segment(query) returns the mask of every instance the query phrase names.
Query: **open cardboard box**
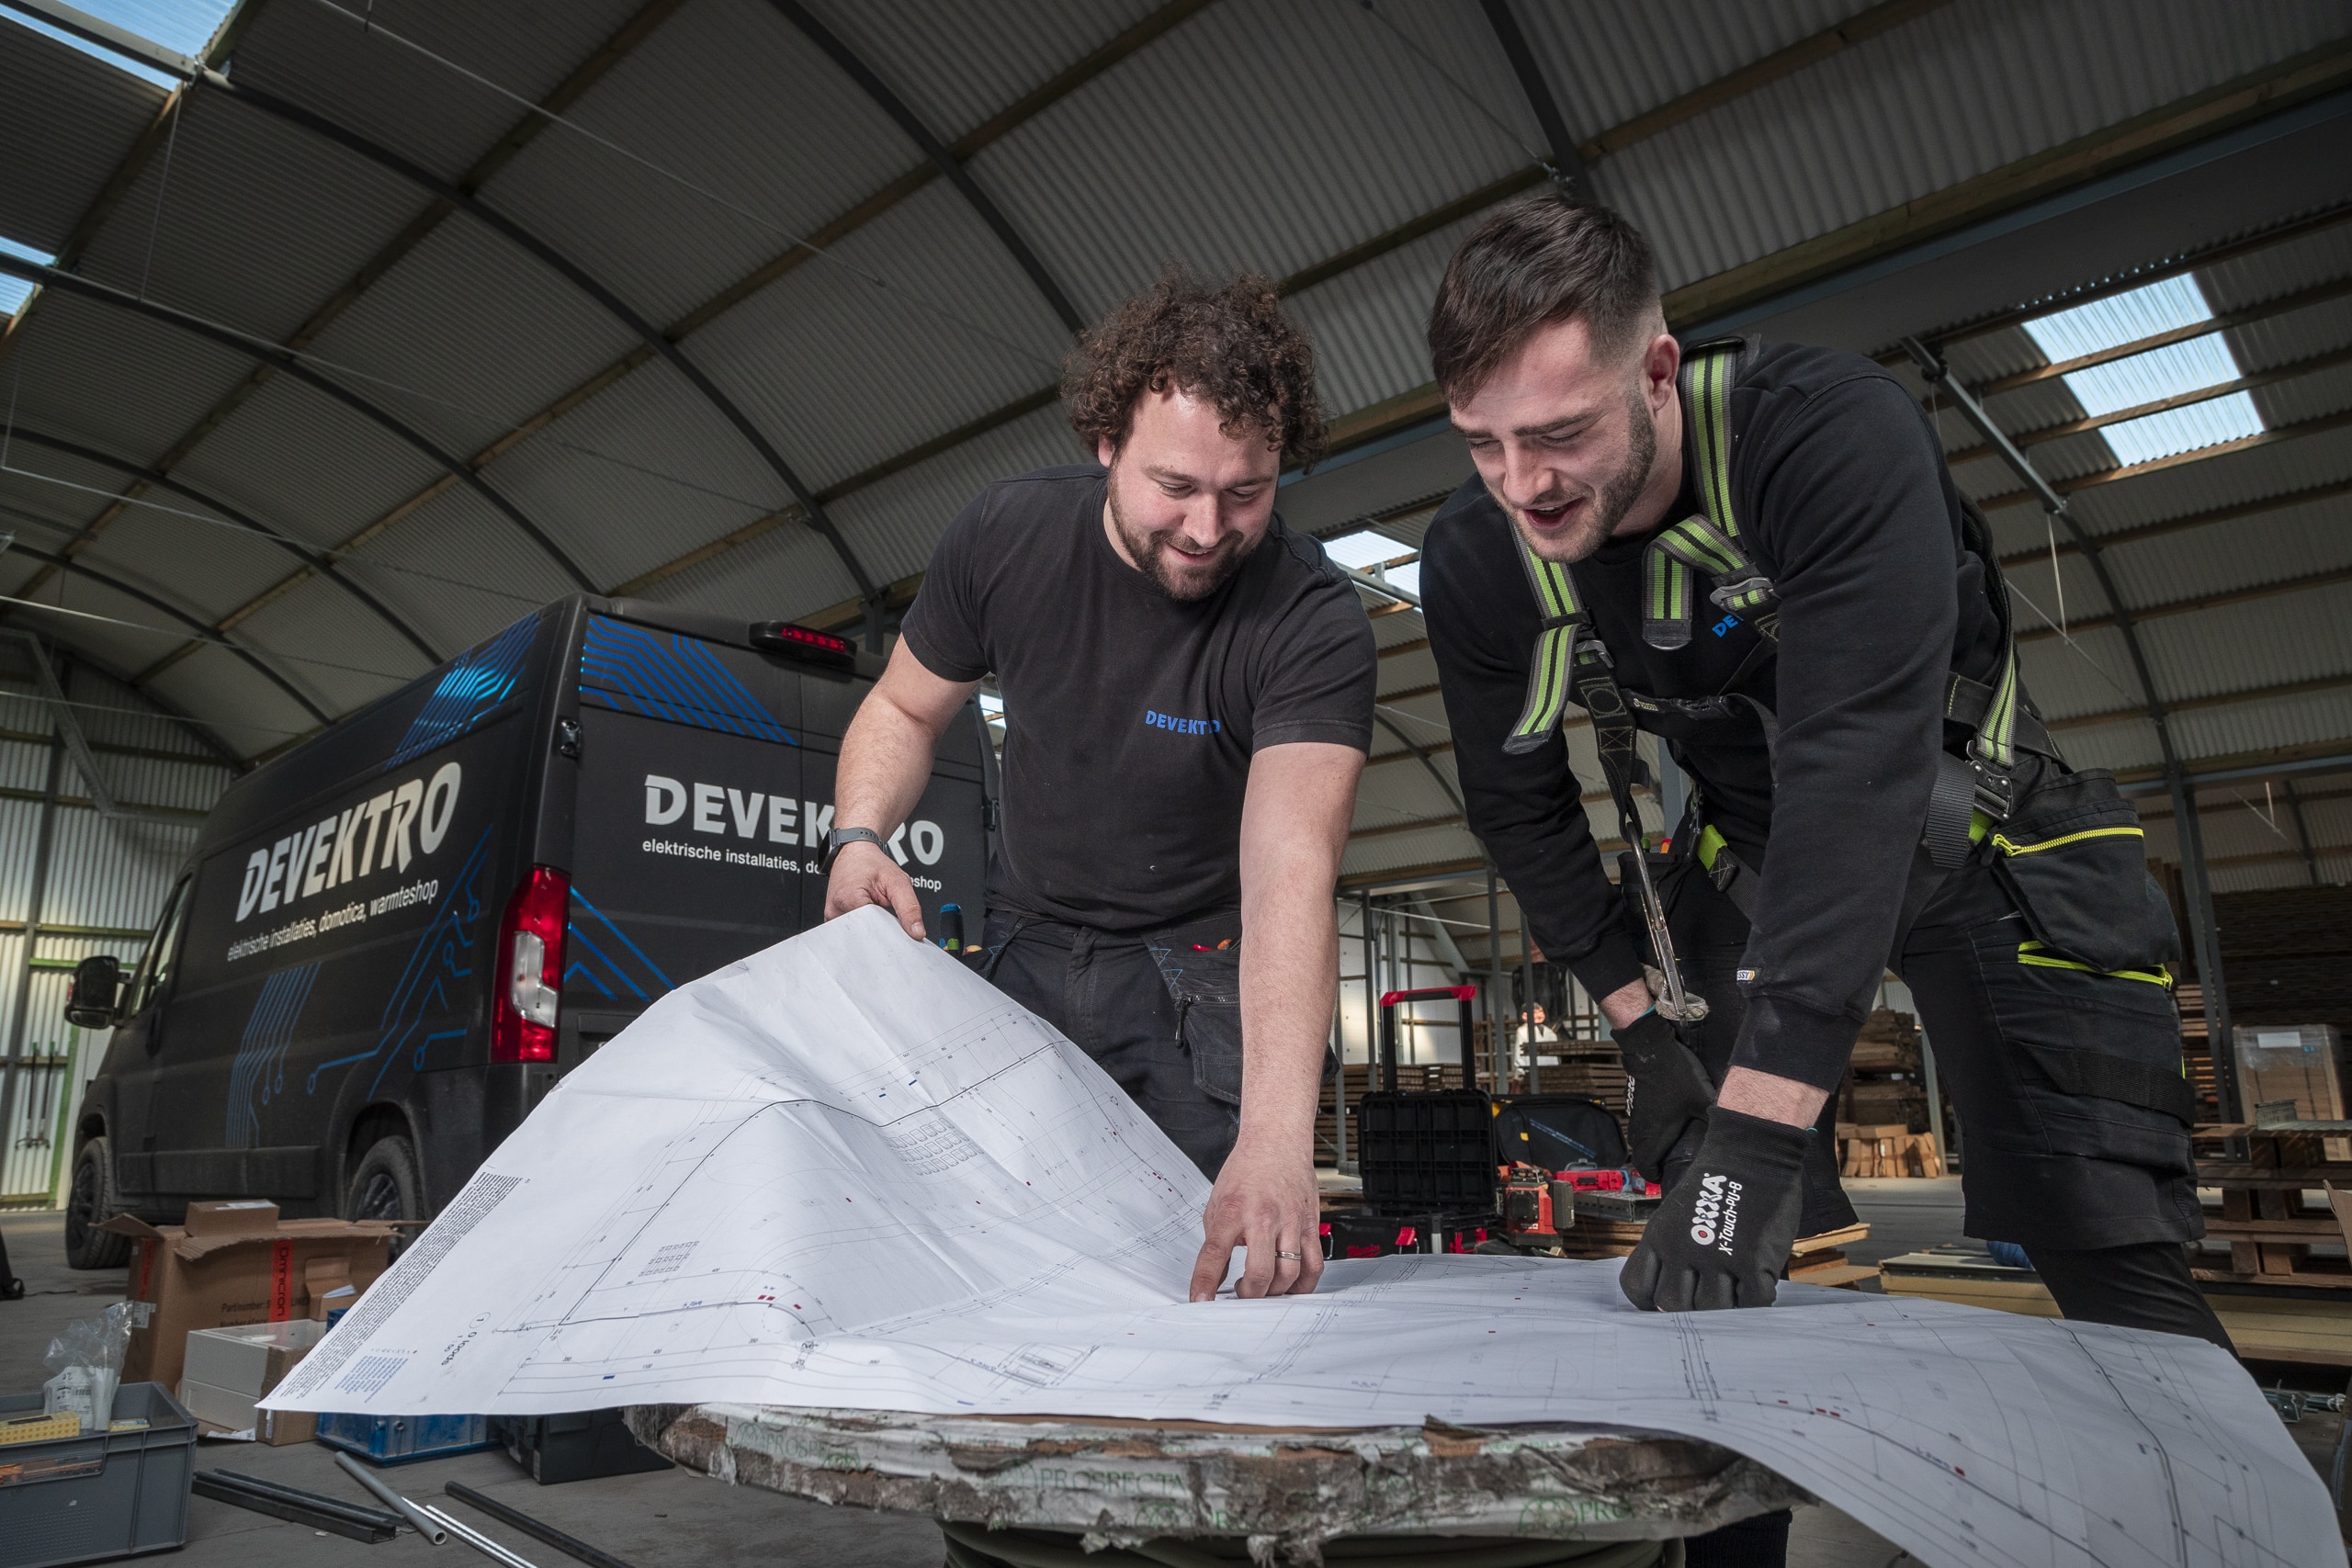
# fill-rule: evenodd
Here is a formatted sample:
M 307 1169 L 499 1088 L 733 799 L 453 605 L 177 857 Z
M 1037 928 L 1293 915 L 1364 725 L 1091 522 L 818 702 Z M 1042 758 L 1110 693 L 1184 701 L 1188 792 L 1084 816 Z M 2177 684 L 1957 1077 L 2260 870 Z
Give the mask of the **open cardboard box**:
M 175 1390 L 183 1378 L 187 1335 L 191 1330 L 325 1316 L 328 1293 L 345 1286 L 363 1292 L 385 1270 L 395 1227 L 383 1222 L 327 1219 L 281 1220 L 277 1205 L 265 1200 L 190 1202 L 182 1225 L 156 1227 L 126 1214 L 108 1221 L 101 1229 L 132 1238 L 138 1245 L 130 1265 L 126 1296 L 134 1305 L 134 1325 L 122 1374 L 124 1383 L 149 1380 Z

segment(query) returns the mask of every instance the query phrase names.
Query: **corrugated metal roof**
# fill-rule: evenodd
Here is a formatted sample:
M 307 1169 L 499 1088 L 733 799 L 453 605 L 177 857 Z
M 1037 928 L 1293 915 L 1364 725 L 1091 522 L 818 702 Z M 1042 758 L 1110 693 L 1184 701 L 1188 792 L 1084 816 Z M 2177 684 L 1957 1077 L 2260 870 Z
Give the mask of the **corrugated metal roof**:
M 364 6 L 271 5 L 261 7 L 238 43 L 232 73 L 338 121 L 454 180 L 527 111 L 506 94 L 535 104 L 642 7 L 646 0 L 567 0 L 560 6 L 451 5 L 436 0 L 376 0 Z
M 1309 332 L 1317 350 L 1319 395 L 1333 412 L 1361 408 L 1417 388 L 1431 378 L 1424 331 L 1430 305 L 1449 258 L 1477 223 L 1473 218 L 1448 227 L 1294 298 L 1286 307 Z
M 270 341 L 283 341 L 428 203 L 427 195 L 335 145 L 218 95 L 197 91 L 185 96 L 165 151 L 151 159 L 88 250 L 80 271 L 99 281 Z
M 1865 10 L 1873 0 L 1777 0 L 1727 6 L 1702 0 L 1591 0 L 1573 7 L 1522 3 L 1513 8 L 1574 134 L 1589 138 Z M 1511 96 L 1512 83 L 1498 55 L 1488 89 L 1498 97 Z M 1448 10 L 1423 3 L 1420 12 Z
M 602 141 L 562 126 L 543 134 L 491 183 L 485 193 L 492 204 L 550 241 L 657 322 L 671 321 L 761 266 L 923 160 L 914 145 L 800 34 L 762 0 L 695 0 L 631 53 L 566 116 Z
M 1597 183 L 1650 234 L 1668 288 L 1826 232 L 2339 37 L 2346 19 L 2331 0 L 2247 8 L 2210 6 L 2192 0 L 2074 0 L 2024 8 L 1997 0 L 1960 0 L 1629 149 L 1601 167 Z
M 1038 468 L 1090 460 L 1056 404 L 1031 413 L 978 439 L 890 477 L 834 504 L 829 511 L 876 580 L 889 581 L 923 569 L 937 540 L 954 517 L 992 481 Z M 829 602 L 816 598 L 810 607 Z
M 960 197 L 936 181 L 831 250 L 831 258 L 805 265 L 697 334 L 689 343 L 695 358 L 801 466 L 807 481 L 820 488 L 1057 381 L 1066 336 L 1036 291 Z
M 164 91 L 19 24 L 13 15 L 0 14 L 0 235 L 46 254 L 56 253 L 139 135 L 151 124 L 167 95 Z
M 664 363 L 637 371 L 497 461 L 490 475 L 496 487 L 531 516 L 565 519 L 574 558 L 601 587 L 619 584 L 775 510 L 787 500 L 783 485 L 746 442 L 677 371 Z
M 973 167 L 1089 316 L 1148 282 L 1166 261 L 1182 260 L 1211 275 L 1248 269 L 1281 277 L 1381 233 L 1526 164 L 1524 150 L 1464 108 L 1386 33 L 1352 6 L 1319 3 L 1270 7 L 1224 5 L 1204 14 L 1009 135 L 977 159 Z
M 904 100 L 936 137 L 949 144 L 1158 8 L 1158 0 L 992 0 L 942 8 L 918 0 L 826 0 L 808 7 Z
M 140 459 L 162 451 L 253 367 L 251 359 L 169 327 L 75 297 L 47 291 L 34 297 L 6 365 L 18 419 L 28 425 Z

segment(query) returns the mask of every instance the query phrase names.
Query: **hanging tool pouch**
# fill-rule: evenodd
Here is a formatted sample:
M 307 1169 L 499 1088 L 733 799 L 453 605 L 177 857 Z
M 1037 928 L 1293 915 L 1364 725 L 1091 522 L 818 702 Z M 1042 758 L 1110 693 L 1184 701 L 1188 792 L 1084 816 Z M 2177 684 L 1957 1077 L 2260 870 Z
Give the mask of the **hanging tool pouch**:
M 1177 1010 L 1177 1040 L 1189 1055 L 1195 1084 L 1214 1099 L 1238 1107 L 1240 1102 L 1243 1078 L 1243 1047 L 1239 977 L 1240 920 L 1237 911 L 1147 933 L 1146 942 Z
M 1995 870 L 2039 942 L 2047 950 L 2101 972 L 2154 971 L 2181 955 L 2179 934 L 2169 907 L 2145 865 L 2143 833 L 2133 807 L 2120 796 L 2106 770 L 2064 773 L 2047 763 L 2042 776 L 1987 836 Z

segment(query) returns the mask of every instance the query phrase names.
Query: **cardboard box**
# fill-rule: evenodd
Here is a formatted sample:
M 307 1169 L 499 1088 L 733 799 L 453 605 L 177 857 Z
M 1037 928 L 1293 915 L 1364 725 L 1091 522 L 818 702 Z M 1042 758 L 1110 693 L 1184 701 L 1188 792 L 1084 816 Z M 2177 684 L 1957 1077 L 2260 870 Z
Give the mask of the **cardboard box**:
M 2264 1025 L 2237 1027 L 2233 1032 L 2243 1115 L 2251 1121 L 2256 1107 L 2266 1103 L 2292 1100 L 2300 1117 L 2314 1120 L 2341 1120 L 2346 1118 L 2340 1066 L 2342 1043 L 2333 1026 L 2312 1024 L 2298 1026 Z M 2332 1160 L 2352 1159 L 2352 1138 L 2331 1136 L 2323 1139 L 2324 1157 Z
M 239 1326 L 194 1330 L 186 1337 L 185 1370 L 179 1387 L 180 1404 L 210 1427 L 229 1433 L 253 1428 L 257 1440 L 273 1445 L 309 1441 L 315 1434 L 315 1416 L 255 1410 L 257 1402 L 274 1390 L 323 1336 L 324 1325 L 311 1318 Z
M 325 1292 L 345 1283 L 363 1291 L 386 1269 L 394 1227 L 382 1223 L 317 1219 L 283 1221 L 274 1202 L 190 1202 L 183 1225 L 156 1227 L 124 1214 L 101 1228 L 136 1240 L 126 1294 L 134 1306 L 135 1321 L 122 1382 L 152 1381 L 175 1390 L 185 1372 L 186 1340 L 192 1330 L 322 1316 Z

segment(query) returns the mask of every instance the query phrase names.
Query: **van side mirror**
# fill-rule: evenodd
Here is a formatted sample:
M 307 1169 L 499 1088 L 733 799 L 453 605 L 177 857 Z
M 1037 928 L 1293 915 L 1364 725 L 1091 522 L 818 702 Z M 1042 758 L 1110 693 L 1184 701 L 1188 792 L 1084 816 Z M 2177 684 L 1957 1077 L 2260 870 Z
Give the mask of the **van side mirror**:
M 111 954 L 99 954 L 83 958 L 75 967 L 64 1010 L 69 1024 L 96 1031 L 115 1026 L 122 987 L 119 962 Z

